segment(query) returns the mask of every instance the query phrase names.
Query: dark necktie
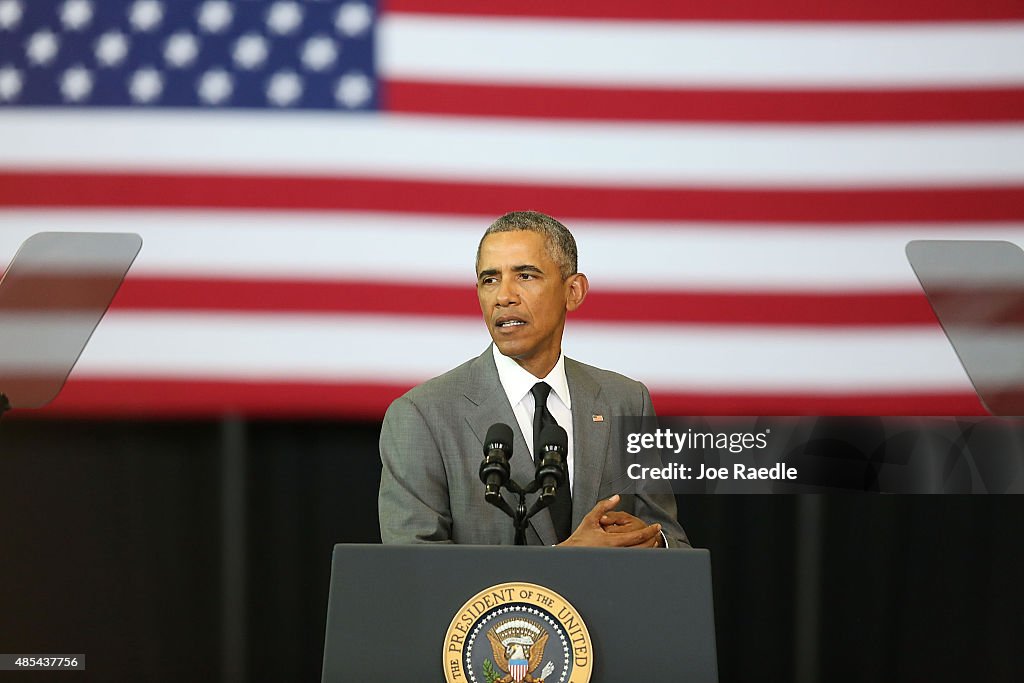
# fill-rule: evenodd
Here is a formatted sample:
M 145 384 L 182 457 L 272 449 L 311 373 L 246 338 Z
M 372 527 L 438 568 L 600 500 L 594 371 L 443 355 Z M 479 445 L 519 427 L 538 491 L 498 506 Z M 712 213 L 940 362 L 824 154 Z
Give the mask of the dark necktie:
M 534 426 L 534 441 L 535 463 L 540 461 L 542 443 L 540 439 L 543 428 L 549 425 L 558 425 L 556 421 L 547 408 L 547 398 L 552 388 L 545 382 L 539 382 L 530 390 L 535 399 Z M 555 500 L 549 508 L 553 524 L 559 541 L 567 539 L 572 532 L 572 504 L 568 480 L 558 488 Z

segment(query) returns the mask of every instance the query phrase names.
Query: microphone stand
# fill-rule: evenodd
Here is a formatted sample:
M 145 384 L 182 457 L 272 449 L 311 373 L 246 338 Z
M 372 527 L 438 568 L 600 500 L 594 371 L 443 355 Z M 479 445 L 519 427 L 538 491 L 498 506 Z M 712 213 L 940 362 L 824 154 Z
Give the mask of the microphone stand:
M 492 446 L 485 447 L 485 457 L 480 469 L 480 478 L 487 486 L 484 499 L 512 518 L 515 531 L 514 545 L 526 545 L 526 530 L 530 519 L 555 501 L 557 485 L 567 485 L 568 479 L 565 463 L 566 438 L 564 429 L 554 426 L 557 431 L 542 432 L 541 436 L 547 438 L 544 448 L 545 456 L 537 467 L 534 479 L 524 488 L 511 478 L 508 460 L 511 456 L 511 447 L 505 445 L 497 450 L 500 457 L 492 457 Z M 518 499 L 514 510 L 500 493 L 501 488 L 505 488 Z M 544 488 L 529 510 L 526 501 L 526 496 Z M 506 426 L 507 440 L 511 442 L 511 430 Z M 549 460 L 549 449 L 558 457 Z M 489 433 L 487 442 L 494 441 Z M 491 431 L 497 429 L 496 424 Z
M 553 498 L 546 501 L 542 498 L 538 498 L 528 510 L 526 503 L 526 495 L 536 492 L 541 487 L 541 483 L 535 479 L 526 488 L 522 487 L 510 478 L 504 487 L 519 498 L 514 511 L 500 495 L 487 500 L 512 518 L 515 530 L 515 545 L 526 545 L 526 530 L 528 526 L 529 519 L 548 506 L 553 502 Z

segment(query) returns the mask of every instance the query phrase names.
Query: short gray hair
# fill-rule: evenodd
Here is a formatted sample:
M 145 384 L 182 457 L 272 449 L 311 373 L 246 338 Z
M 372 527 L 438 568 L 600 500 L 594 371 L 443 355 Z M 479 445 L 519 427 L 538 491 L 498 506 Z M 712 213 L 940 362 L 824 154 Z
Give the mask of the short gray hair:
M 482 244 L 486 237 L 494 233 L 520 231 L 528 231 L 538 233 L 545 238 L 549 254 L 558 266 L 563 280 L 576 273 L 578 266 L 578 258 L 576 242 L 570 231 L 561 223 L 552 217 L 538 211 L 514 211 L 505 214 L 493 222 L 487 229 L 481 239 L 477 249 L 476 263 L 479 265 Z

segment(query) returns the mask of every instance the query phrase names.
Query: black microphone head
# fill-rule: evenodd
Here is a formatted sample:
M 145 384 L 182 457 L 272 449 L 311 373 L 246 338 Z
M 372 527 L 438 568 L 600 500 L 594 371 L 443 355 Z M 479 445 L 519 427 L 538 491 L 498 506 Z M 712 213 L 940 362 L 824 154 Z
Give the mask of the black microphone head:
M 506 457 L 512 457 L 514 435 L 511 427 L 503 423 L 495 423 L 487 431 L 483 446 L 484 455 L 486 456 L 490 450 L 497 448 L 506 451 Z
M 540 438 L 541 450 L 547 450 L 554 448 L 560 450 L 563 454 L 567 452 L 568 448 L 568 438 L 565 429 L 556 424 L 547 424 L 541 431 Z
M 537 451 L 539 455 L 535 480 L 541 482 L 542 486 L 540 500 L 545 505 L 549 505 L 554 501 L 558 487 L 564 486 L 567 478 L 567 472 L 566 461 L 568 445 L 568 439 L 566 431 L 561 427 L 555 424 L 549 424 L 542 428 L 538 438 L 540 446 Z

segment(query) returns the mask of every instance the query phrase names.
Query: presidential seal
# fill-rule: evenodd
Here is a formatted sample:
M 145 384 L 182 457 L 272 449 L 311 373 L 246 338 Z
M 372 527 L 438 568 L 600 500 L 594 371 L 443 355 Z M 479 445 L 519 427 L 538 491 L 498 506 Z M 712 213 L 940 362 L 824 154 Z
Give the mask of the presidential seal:
M 443 659 L 444 672 L 447 683 L 588 683 L 593 666 L 593 653 L 590 635 L 578 612 L 561 596 L 545 587 L 529 583 L 512 582 L 497 585 L 479 592 L 464 604 L 454 617 L 445 636 Z

